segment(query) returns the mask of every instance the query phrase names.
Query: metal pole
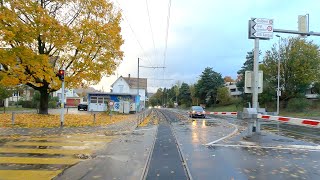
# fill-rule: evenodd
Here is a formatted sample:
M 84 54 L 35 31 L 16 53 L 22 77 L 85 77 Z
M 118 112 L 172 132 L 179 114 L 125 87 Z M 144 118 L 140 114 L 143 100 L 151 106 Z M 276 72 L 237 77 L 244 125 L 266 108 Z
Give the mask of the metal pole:
M 140 103 L 139 92 L 139 65 L 140 61 L 138 57 L 138 75 L 137 88 L 137 98 L 139 98 L 139 104 L 138 104 L 137 105 L 137 112 L 139 112 Z M 137 104 L 138 102 L 137 100 Z
M 259 76 L 259 42 L 259 38 L 255 38 L 254 51 L 254 56 L 253 79 L 253 85 L 252 100 L 252 104 L 253 108 L 257 109 L 258 111 L 258 90 L 259 82 L 258 84 Z M 260 130 L 258 125 L 258 120 L 257 118 L 254 122 L 253 129 L 254 130 L 257 132 L 261 131 Z
M 277 81 L 278 79 L 277 86 L 277 115 L 279 115 L 280 111 L 279 113 L 280 109 L 280 57 L 281 59 L 280 52 L 280 38 L 281 38 L 278 34 L 277 36 L 279 39 L 279 55 L 278 64 L 278 68 Z
M 12 112 L 12 125 L 14 125 L 15 117 L 15 112 Z
M 64 98 L 65 84 L 64 80 L 62 80 L 62 86 L 61 101 L 61 108 L 60 123 L 61 123 L 60 126 L 63 127 L 64 119 Z

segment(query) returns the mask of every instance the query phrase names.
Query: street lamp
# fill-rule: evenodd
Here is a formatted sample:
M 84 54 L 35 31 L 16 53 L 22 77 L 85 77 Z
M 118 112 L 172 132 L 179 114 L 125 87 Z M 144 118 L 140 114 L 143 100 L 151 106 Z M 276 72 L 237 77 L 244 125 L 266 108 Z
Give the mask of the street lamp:
M 280 107 L 280 101 L 279 99 L 281 91 L 280 90 L 280 57 L 281 59 L 280 52 L 280 46 L 281 36 L 279 35 L 277 35 L 275 36 L 279 38 L 279 55 L 278 64 L 278 68 L 277 81 L 278 79 L 277 86 L 277 115 L 279 115 Z

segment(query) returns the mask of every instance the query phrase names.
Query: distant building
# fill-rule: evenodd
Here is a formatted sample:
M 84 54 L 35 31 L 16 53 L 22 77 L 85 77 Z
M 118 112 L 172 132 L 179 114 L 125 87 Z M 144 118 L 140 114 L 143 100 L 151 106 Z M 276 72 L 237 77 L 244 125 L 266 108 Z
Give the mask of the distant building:
M 313 84 L 311 84 L 307 90 L 305 92 L 305 97 L 308 99 L 317 99 L 319 96 L 320 95 L 316 93 L 313 87 Z
M 4 106 L 7 107 L 12 104 L 17 102 L 22 99 L 22 100 L 29 101 L 32 99 L 33 95 L 35 90 L 32 88 L 28 86 L 20 86 L 22 85 L 18 86 L 17 90 L 14 90 L 11 97 L 5 99 L 3 103 Z
M 138 78 L 134 78 L 130 76 L 130 74 L 129 73 L 128 77 L 123 77 L 121 76 L 111 85 L 112 89 L 112 93 L 121 93 L 133 95 L 137 95 L 139 91 L 140 100 L 140 109 L 144 109 L 145 107 L 145 103 L 147 100 L 147 78 L 139 78 L 139 85 L 138 82 Z
M 226 82 L 225 85 L 225 87 L 227 87 L 231 96 L 236 97 L 237 97 L 241 96 L 242 92 L 238 90 L 238 87 L 236 86 L 236 82 Z

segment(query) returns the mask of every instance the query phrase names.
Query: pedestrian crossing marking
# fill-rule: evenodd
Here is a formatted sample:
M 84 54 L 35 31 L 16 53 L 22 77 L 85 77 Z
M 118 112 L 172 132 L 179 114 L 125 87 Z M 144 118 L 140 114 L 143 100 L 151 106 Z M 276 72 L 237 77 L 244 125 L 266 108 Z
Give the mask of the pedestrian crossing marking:
M 109 136 L 94 134 L 74 134 L 70 135 L 35 136 L 0 136 L 0 165 L 9 169 L 5 170 L 0 170 L 0 179 L 2 180 L 3 176 L 7 180 L 13 180 L 30 179 L 34 180 L 43 179 L 51 179 L 55 177 L 59 174 L 66 168 L 79 162 L 83 161 L 78 157 L 73 155 L 79 155 L 84 154 L 89 156 L 93 154 L 95 150 L 104 147 L 117 136 Z M 54 166 L 58 165 L 58 170 L 50 170 L 50 168 L 42 169 L 34 169 L 39 165 L 50 166 Z M 31 168 L 26 170 L 22 169 L 26 165 Z M 31 157 L 37 154 L 41 155 L 41 157 Z M 58 157 L 50 157 L 50 155 L 58 155 Z M 11 165 L 15 167 L 15 169 L 10 169 Z
M 0 157 L 0 164 L 56 164 L 67 165 L 71 165 L 76 163 L 80 161 L 80 159 L 74 158 L 65 158 L 61 157 L 57 158 L 46 158 L 24 157 Z
M 34 154 L 59 154 L 66 155 L 83 154 L 91 154 L 93 151 L 89 149 L 84 149 L 80 151 L 78 150 L 60 149 L 38 149 L 20 148 L 0 148 L 0 153 L 14 153 L 21 154 L 19 153 Z
M 62 172 L 62 170 L 53 171 L 41 170 L 0 170 L 0 179 L 2 179 L 4 177 L 5 180 L 24 180 L 22 179 L 29 180 L 36 180 L 51 179 L 53 178 Z

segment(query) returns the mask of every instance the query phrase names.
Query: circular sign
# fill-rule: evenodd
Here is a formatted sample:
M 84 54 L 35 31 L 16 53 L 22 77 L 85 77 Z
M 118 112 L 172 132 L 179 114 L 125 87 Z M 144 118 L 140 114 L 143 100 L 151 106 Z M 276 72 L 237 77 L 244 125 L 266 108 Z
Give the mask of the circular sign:
M 109 106 L 113 106 L 114 104 L 113 100 L 112 102 L 111 100 L 109 103 Z
M 267 29 L 268 31 L 272 31 L 272 26 L 268 26 Z

